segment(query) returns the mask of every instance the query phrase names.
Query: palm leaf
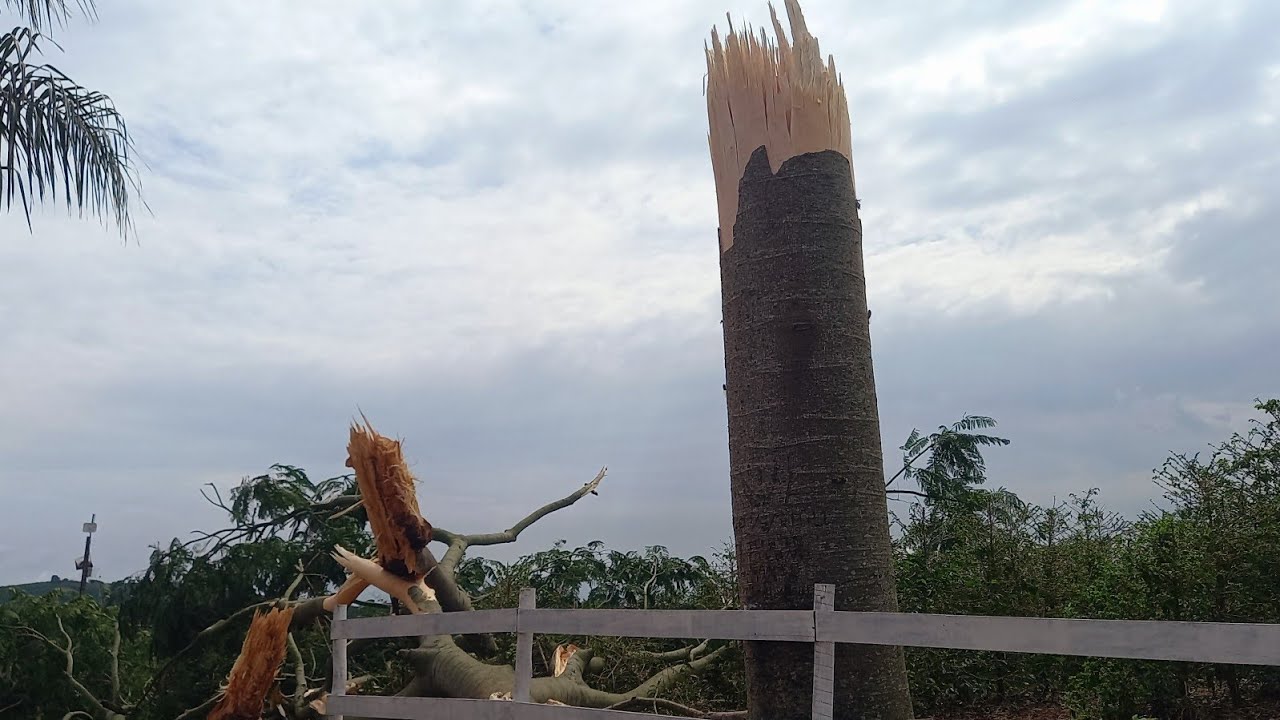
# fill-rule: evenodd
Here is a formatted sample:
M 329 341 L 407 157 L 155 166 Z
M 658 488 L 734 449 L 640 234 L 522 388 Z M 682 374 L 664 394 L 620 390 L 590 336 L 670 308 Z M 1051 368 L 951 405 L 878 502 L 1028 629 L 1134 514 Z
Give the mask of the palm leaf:
M 1 0 L 4 6 L 16 9 L 23 18 L 24 22 L 36 33 L 46 33 L 55 23 L 62 27 L 70 18 L 72 10 L 67 0 Z M 76 4 L 82 13 L 91 20 L 96 19 L 96 8 L 93 0 L 76 0 Z
M 986 416 L 973 416 L 965 414 L 960 420 L 953 424 L 951 430 L 955 432 L 965 431 L 966 432 L 978 429 L 982 429 L 994 427 L 997 423 L 993 418 Z
M 30 230 L 32 205 L 35 201 L 56 200 L 60 190 L 69 211 L 74 207 L 82 217 L 86 209 L 102 219 L 110 215 L 125 238 L 133 228 L 130 210 L 131 190 L 139 191 L 132 161 L 133 145 L 125 123 L 107 95 L 81 87 L 52 65 L 31 63 L 30 59 L 39 52 L 40 33 L 20 26 L 0 36 L 0 209 L 11 210 L 16 201 L 21 204 Z

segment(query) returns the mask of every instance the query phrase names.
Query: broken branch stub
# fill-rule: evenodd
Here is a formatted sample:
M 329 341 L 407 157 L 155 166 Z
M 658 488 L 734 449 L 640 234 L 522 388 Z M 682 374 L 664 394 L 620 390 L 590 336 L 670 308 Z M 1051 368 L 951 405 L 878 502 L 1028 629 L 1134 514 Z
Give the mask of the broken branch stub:
M 292 606 L 281 609 L 277 607 L 265 613 L 256 612 L 245 637 L 241 651 L 230 672 L 225 692 L 208 716 L 208 720 L 256 720 L 261 716 L 263 703 L 275 681 L 276 674 L 285 657 L 287 638 L 293 612 Z
M 809 32 L 797 0 L 784 0 L 792 35 L 789 43 L 771 3 L 769 9 L 777 40 L 771 40 L 762 28 L 758 36 L 748 28 L 735 31 L 731 23 L 723 44 L 715 27 L 711 32 L 711 47 L 705 49 L 708 72 L 706 94 L 709 122 L 708 138 L 718 205 L 721 253 L 727 251 L 734 243 L 734 224 L 738 212 L 739 184 L 756 149 L 764 146 L 772 171 L 776 174 L 785 160 L 804 154 L 832 150 L 849 159 L 852 178 L 851 126 L 845 91 L 831 55 L 824 64 L 816 38 Z
M 399 576 L 417 579 L 423 577 L 429 568 L 420 567 L 419 553 L 431 539 L 432 527 L 422 517 L 416 496 L 415 481 L 404 460 L 400 442 L 380 436 L 364 418 L 364 424 L 351 426 L 347 465 L 354 469 L 361 496 L 377 546 L 379 562 L 387 571 Z
M 371 585 L 385 592 L 402 603 L 413 615 L 427 611 L 423 606 L 428 601 L 435 600 L 434 591 L 427 587 L 421 578 L 414 580 L 409 580 L 388 571 L 377 563 L 358 556 L 341 546 L 335 546 L 332 557 L 352 574 L 342 588 L 355 587 L 342 598 L 343 589 L 333 596 L 335 604 L 348 604 L 341 601 L 347 597 L 354 599 L 364 587 Z M 415 597 L 415 589 L 424 594 L 420 597 Z

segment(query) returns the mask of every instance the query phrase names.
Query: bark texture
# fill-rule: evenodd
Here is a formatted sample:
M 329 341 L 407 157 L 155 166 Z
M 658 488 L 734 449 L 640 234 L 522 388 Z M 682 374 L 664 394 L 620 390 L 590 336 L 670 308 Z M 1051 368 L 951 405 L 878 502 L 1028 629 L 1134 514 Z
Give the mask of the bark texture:
M 753 152 L 740 183 L 734 241 L 721 259 L 733 521 L 742 601 L 749 609 L 810 609 L 815 582 L 836 584 L 836 610 L 895 611 L 897 607 L 884 485 L 883 461 L 870 343 L 860 225 L 848 158 L 835 151 L 807 153 L 786 160 L 774 175 L 763 146 Z M 912 715 L 902 648 L 841 645 L 837 647 L 834 718 L 851 720 L 908 720 Z M 811 717 L 812 645 L 758 642 L 746 646 L 749 716 L 763 720 L 798 720 Z

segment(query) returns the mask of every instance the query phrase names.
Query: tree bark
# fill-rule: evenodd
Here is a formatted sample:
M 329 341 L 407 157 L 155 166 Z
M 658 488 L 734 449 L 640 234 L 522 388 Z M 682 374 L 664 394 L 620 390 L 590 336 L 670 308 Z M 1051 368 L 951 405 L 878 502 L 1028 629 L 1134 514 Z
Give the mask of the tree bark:
M 897 611 L 863 267 L 862 238 L 849 159 L 832 149 L 786 158 L 775 175 L 763 145 L 752 153 L 740 182 L 732 243 L 721 255 L 723 310 L 733 521 L 742 602 L 748 609 L 809 609 L 815 583 L 836 584 L 836 610 Z M 864 720 L 905 720 L 912 716 L 902 648 L 844 645 L 837 647 L 834 717 Z M 811 717 L 812 647 L 808 644 L 751 642 L 746 645 L 748 715 L 769 720 L 799 720 Z

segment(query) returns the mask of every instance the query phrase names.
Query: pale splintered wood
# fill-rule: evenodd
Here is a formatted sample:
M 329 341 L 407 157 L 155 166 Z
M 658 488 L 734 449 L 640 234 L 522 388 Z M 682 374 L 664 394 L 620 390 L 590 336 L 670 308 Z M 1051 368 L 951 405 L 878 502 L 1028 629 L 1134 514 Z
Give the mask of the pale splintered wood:
M 531 588 L 523 588 L 519 596 L 517 618 L 517 642 L 514 683 L 512 699 L 520 703 L 530 703 L 530 688 L 532 677 L 532 663 L 533 631 L 527 627 L 524 621 L 525 615 L 536 608 L 536 591 Z
M 814 646 L 812 716 L 813 720 L 830 720 L 833 716 L 834 674 L 834 658 L 835 644 L 831 642 L 815 641 Z M 814 590 L 814 613 L 833 612 L 835 607 L 835 586 L 831 584 L 817 584 Z
M 809 610 L 708 610 L 700 611 L 678 610 L 585 610 L 540 609 L 521 613 L 521 629 L 543 634 L 697 639 L 762 640 L 801 642 L 812 642 L 814 638 L 813 612 Z
M 333 611 L 333 619 L 331 629 L 332 644 L 331 659 L 332 672 L 331 683 L 331 690 L 326 702 L 326 717 L 341 720 L 345 713 L 333 704 L 335 700 L 340 700 L 345 695 L 348 679 L 347 656 L 347 640 L 339 633 L 348 622 L 347 617 L 347 604 L 338 604 Z
M 332 632 L 333 638 L 362 639 L 369 638 L 496 633 L 513 633 L 516 629 L 516 609 L 496 609 L 461 612 L 401 615 L 352 619 L 335 625 Z
M 849 159 L 852 173 L 851 131 L 846 95 L 832 56 L 824 65 L 816 38 L 809 33 L 797 0 L 784 0 L 791 31 L 791 42 L 787 38 L 771 3 L 769 8 L 776 39 L 772 41 L 762 28 L 758 36 L 748 28 L 735 32 L 730 18 L 729 31 L 722 44 L 718 31 L 712 27 L 710 48 L 705 48 L 708 72 L 706 94 L 709 123 L 709 143 L 718 204 L 721 253 L 733 245 L 733 226 L 737 211 L 739 183 L 751 154 L 764 145 L 774 173 L 789 158 L 813 151 L 834 150 Z
M 833 642 L 1098 657 L 1275 666 L 1280 665 L 1280 625 L 1268 624 L 1027 618 L 862 612 L 815 612 L 817 640 Z

